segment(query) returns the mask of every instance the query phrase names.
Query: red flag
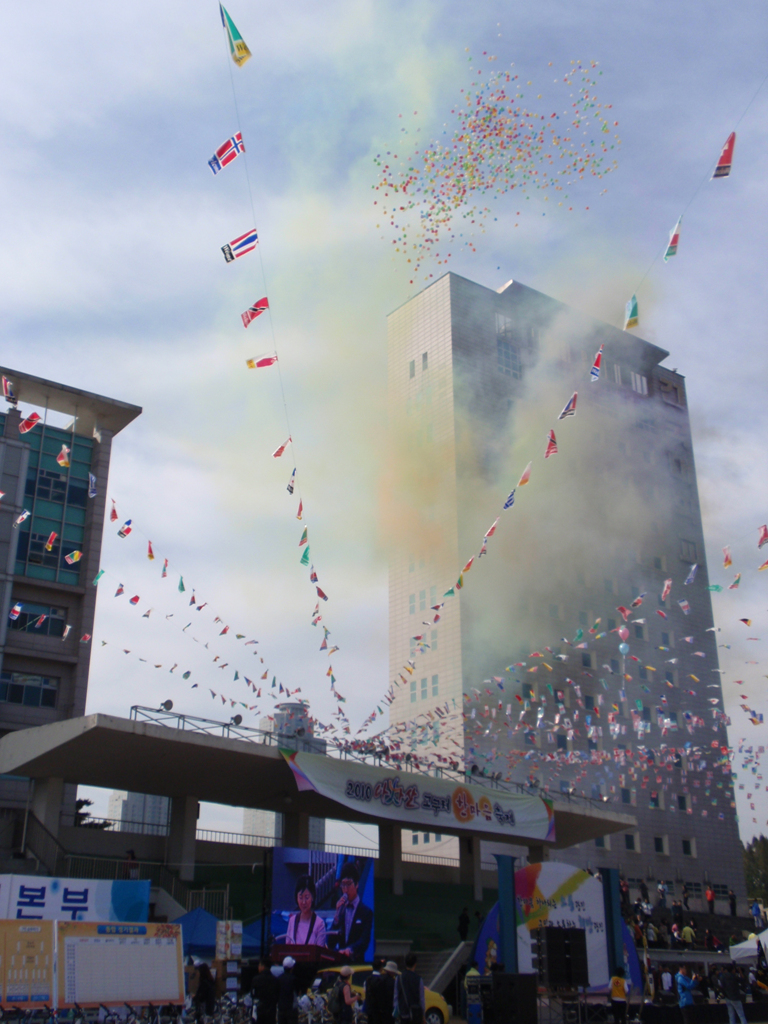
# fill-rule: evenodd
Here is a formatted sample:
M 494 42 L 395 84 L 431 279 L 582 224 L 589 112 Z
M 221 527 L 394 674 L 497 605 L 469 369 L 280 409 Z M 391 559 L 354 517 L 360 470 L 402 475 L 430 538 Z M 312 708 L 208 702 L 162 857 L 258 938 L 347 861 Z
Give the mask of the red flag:
M 47 541 L 45 545 L 45 551 L 51 552 L 55 541 L 58 535 L 56 532 L 51 532 Z
M 545 459 L 550 457 L 550 456 L 558 453 L 558 449 L 555 434 L 553 429 L 550 429 L 548 434 L 547 445 L 545 453 Z
M 297 520 L 302 520 L 303 512 L 303 502 L 300 498 L 296 519 L 297 517 Z
M 622 606 L 618 606 L 616 610 L 620 613 L 624 622 L 626 622 L 630 613 L 626 607 Z
M 493 536 L 495 532 L 500 517 L 497 518 L 489 529 L 484 536 L 486 539 Z
M 729 175 L 731 170 L 735 145 L 736 133 L 732 132 L 728 137 L 719 157 L 717 165 L 711 179 L 724 177 Z
M 240 315 L 243 322 L 243 326 L 247 328 L 251 322 L 264 312 L 269 306 L 268 299 L 265 296 L 256 302 Z
M 317 595 L 318 597 L 325 601 L 329 600 L 328 599 L 327 595 L 325 594 L 319 586 L 316 587 Z
M 661 595 L 661 600 L 664 601 L 670 593 L 672 586 L 672 579 L 668 579 L 664 581 L 663 589 Z
M 32 429 L 40 419 L 40 416 L 36 411 L 31 414 L 19 424 L 19 432 L 23 434 Z
M 154 560 L 155 557 L 153 551 L 152 544 L 151 540 L 148 540 L 148 549 L 147 556 L 149 560 Z
M 763 525 L 758 528 L 759 530 L 758 549 L 762 548 L 764 544 L 768 543 L 768 525 Z
M 248 368 L 262 368 L 270 366 L 277 362 L 278 358 L 276 354 L 273 354 L 257 358 L 247 359 L 246 362 Z
M 289 435 L 289 438 L 273 453 L 273 457 L 277 458 L 282 456 L 287 447 L 291 443 L 292 439 Z
M 113 522 L 118 520 L 118 514 L 116 508 L 115 500 L 111 498 L 112 506 L 110 513 L 110 521 Z

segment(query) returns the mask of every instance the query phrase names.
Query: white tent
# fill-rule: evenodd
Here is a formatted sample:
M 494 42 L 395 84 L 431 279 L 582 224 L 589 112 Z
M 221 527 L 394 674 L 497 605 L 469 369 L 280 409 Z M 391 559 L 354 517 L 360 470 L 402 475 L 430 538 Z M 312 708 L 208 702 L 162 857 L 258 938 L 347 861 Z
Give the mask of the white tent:
M 732 960 L 737 962 L 751 960 L 756 962 L 757 956 L 757 942 L 759 939 L 765 951 L 768 940 L 768 928 L 760 933 L 749 938 L 743 942 L 737 944 L 730 947 L 729 952 Z

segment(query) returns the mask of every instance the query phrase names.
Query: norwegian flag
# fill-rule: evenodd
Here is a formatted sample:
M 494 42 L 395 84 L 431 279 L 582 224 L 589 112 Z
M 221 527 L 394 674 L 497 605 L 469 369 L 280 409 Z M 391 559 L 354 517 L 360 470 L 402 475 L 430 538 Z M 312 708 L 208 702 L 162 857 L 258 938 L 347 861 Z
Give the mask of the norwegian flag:
M 245 151 L 241 133 L 239 131 L 218 148 L 212 157 L 208 162 L 211 172 L 215 175 L 226 166 L 237 158 L 240 153 Z
M 553 455 L 558 453 L 558 449 L 555 434 L 553 429 L 550 429 L 547 440 L 547 445 L 545 453 L 545 459 Z
M 248 253 L 254 251 L 258 243 L 258 238 L 256 229 L 255 228 L 221 247 L 226 263 L 230 263 Z
M 265 296 L 256 302 L 240 315 L 245 329 L 251 322 L 264 312 L 269 306 L 268 299 Z
M 577 392 L 574 392 L 561 413 L 557 419 L 562 420 L 567 417 L 574 416 L 576 412 Z
M 599 379 L 601 367 L 602 355 L 604 346 L 602 344 L 595 356 L 595 359 L 592 367 L 590 373 L 591 382 L 597 382 Z

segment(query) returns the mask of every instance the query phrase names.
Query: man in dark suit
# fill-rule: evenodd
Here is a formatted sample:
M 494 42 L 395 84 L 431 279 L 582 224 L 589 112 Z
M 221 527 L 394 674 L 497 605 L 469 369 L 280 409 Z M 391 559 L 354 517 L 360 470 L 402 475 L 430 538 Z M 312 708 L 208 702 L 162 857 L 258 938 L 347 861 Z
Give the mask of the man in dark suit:
M 358 893 L 360 877 L 357 865 L 352 860 L 343 864 L 340 874 L 341 897 L 337 903 L 335 915 L 327 938 L 328 946 L 349 957 L 352 962 L 363 963 L 370 942 L 373 923 L 373 911 L 363 904 Z

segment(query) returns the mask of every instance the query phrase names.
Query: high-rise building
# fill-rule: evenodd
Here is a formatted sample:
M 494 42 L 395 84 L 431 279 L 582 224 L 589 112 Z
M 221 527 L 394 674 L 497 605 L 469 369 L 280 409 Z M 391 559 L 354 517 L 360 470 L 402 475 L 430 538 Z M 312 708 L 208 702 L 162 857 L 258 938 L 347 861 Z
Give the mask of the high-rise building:
M 169 816 L 169 798 L 152 794 L 145 794 L 122 791 L 113 791 L 110 795 L 108 807 L 108 817 L 117 824 L 112 826 L 113 830 L 131 832 L 138 834 L 162 836 L 168 834 Z
M 84 715 L 97 588 L 92 585 L 99 569 L 112 438 L 142 412 L 139 407 L 1 367 L 8 405 L 0 417 L 0 576 L 0 733 Z M 3 778 L 0 782 L 0 808 L 23 808 L 29 795 L 26 780 Z M 33 413 L 39 417 L 31 426 Z
M 663 879 L 678 889 L 684 880 L 696 895 L 709 882 L 719 896 L 745 893 L 732 781 L 724 751 L 727 739 L 684 378 L 662 364 L 669 354 L 654 344 L 578 312 L 528 287 L 512 282 L 495 291 L 448 272 L 388 317 L 389 398 L 392 444 L 388 515 L 393 541 L 390 575 L 390 678 L 393 683 L 392 723 L 399 723 L 401 742 L 427 764 L 463 763 L 469 772 L 615 804 L 637 816 L 639 829 L 562 852 L 561 858 L 585 866 L 617 866 L 631 879 Z M 596 382 L 589 372 L 602 345 L 602 368 Z M 575 391 L 576 414 L 559 419 Z M 517 482 L 531 462 L 530 483 Z M 502 509 L 514 488 L 514 504 Z

